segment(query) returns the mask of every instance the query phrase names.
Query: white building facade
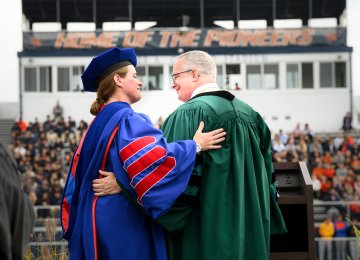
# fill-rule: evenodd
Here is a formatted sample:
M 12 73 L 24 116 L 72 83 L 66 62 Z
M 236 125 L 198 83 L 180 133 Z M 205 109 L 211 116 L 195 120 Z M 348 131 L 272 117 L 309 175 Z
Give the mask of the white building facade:
M 294 128 L 297 123 L 308 123 L 315 132 L 338 131 L 341 127 L 342 119 L 346 112 L 353 112 L 353 98 L 351 80 L 352 48 L 346 46 L 346 29 L 341 27 L 331 28 L 304 28 L 297 29 L 275 29 L 245 30 L 201 29 L 182 31 L 173 29 L 119 32 L 96 31 L 92 32 L 27 32 L 23 33 L 24 43 L 24 50 L 19 53 L 20 79 L 20 111 L 25 120 L 32 122 L 36 116 L 42 121 L 51 112 L 58 99 L 64 110 L 64 116 L 71 116 L 76 120 L 84 119 L 89 122 L 92 117 L 88 110 L 95 99 L 95 93 L 83 93 L 80 76 L 86 66 L 94 56 L 108 48 L 115 47 L 134 47 L 138 56 L 137 72 L 144 84 L 142 100 L 133 106 L 136 111 L 146 113 L 155 122 L 159 116 L 167 117 L 180 103 L 171 87 L 172 65 L 176 56 L 185 51 L 196 49 L 205 50 L 213 56 L 217 65 L 218 73 L 217 81 L 220 87 L 229 91 L 255 108 L 265 119 L 273 131 L 281 129 L 288 131 Z

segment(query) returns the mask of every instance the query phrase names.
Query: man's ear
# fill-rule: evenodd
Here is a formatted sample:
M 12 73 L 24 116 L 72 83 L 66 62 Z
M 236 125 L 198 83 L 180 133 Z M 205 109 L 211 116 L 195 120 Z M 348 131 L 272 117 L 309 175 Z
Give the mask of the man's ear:
M 121 75 L 117 74 L 114 74 L 113 79 L 117 86 L 118 86 L 122 87 L 123 85 L 123 78 L 119 76 Z
M 192 75 L 193 81 L 195 81 L 199 80 L 200 75 L 198 71 L 199 70 L 194 69 L 191 71 Z

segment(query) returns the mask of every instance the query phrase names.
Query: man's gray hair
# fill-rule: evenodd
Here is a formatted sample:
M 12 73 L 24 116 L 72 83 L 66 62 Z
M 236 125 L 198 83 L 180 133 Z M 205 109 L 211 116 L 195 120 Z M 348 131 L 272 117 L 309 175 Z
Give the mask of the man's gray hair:
M 184 70 L 196 69 L 198 70 L 200 75 L 203 75 L 212 76 L 215 80 L 217 75 L 217 70 L 216 65 L 213 58 L 207 53 L 203 51 L 195 50 L 193 51 L 189 51 L 178 56 L 176 60 L 184 59 L 183 60 Z

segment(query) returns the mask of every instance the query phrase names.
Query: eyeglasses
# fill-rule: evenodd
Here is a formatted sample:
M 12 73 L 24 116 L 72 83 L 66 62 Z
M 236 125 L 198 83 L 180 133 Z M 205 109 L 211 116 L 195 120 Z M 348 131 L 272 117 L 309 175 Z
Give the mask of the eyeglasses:
M 175 85 L 175 81 L 178 75 L 180 75 L 180 74 L 192 71 L 192 69 L 191 69 L 184 71 L 173 74 L 171 76 L 174 83 Z

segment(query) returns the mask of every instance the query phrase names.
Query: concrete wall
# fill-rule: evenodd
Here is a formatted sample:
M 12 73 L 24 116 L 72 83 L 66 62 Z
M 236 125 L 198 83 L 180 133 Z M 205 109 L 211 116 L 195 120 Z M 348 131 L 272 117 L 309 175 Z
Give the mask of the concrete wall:
M 236 96 L 249 104 L 255 109 L 264 117 L 270 128 L 274 131 L 281 129 L 288 131 L 293 129 L 298 122 L 302 124 L 309 123 L 312 129 L 317 132 L 321 132 L 336 131 L 340 129 L 342 122 L 342 118 L 349 109 L 349 96 L 347 90 L 343 90 L 333 89 L 335 90 L 300 91 L 302 90 L 287 91 L 279 96 L 279 91 L 259 91 L 233 92 Z M 24 99 L 24 118 L 28 121 L 33 121 L 35 117 L 39 117 L 40 120 L 44 120 L 48 114 L 52 116 L 52 109 L 55 105 L 57 100 L 59 100 L 64 109 L 64 116 L 71 116 L 77 121 L 83 119 L 89 122 L 93 117 L 89 112 L 90 105 L 95 99 L 94 93 L 76 93 L 74 94 L 61 94 L 53 95 L 49 94 L 35 95 L 27 95 Z M 176 92 L 170 91 L 164 91 L 144 92 L 142 100 L 132 106 L 135 110 L 149 115 L 154 123 L 160 115 L 167 117 L 181 102 L 177 101 Z

